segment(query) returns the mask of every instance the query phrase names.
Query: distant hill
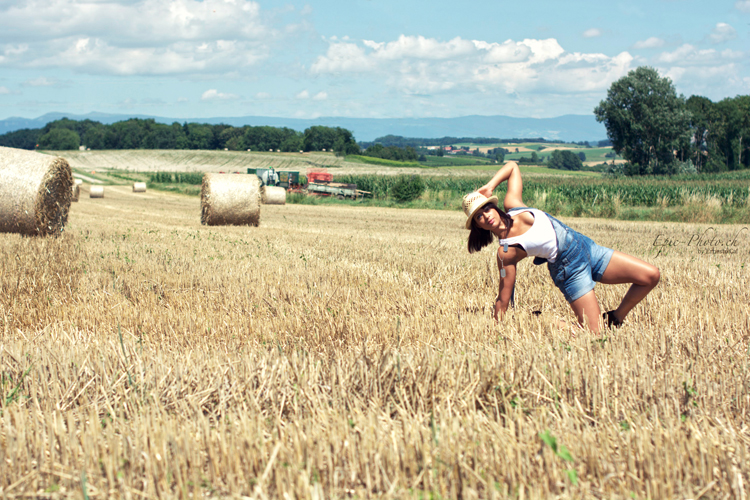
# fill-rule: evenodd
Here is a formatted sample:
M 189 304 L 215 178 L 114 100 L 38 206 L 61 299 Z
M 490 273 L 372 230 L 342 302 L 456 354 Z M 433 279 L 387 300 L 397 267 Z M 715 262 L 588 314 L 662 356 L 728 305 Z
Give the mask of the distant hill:
M 290 128 L 301 131 L 313 125 L 337 126 L 351 130 L 358 141 L 370 141 L 389 134 L 407 137 L 436 138 L 447 136 L 461 137 L 540 138 L 569 142 L 574 141 L 597 141 L 606 138 L 606 131 L 603 125 L 596 122 L 594 115 L 567 115 L 551 118 L 519 118 L 503 116 L 482 116 L 478 115 L 450 118 L 368 118 L 322 117 L 315 119 L 303 119 L 255 116 L 202 118 L 174 118 L 140 115 L 128 115 L 106 114 L 93 112 L 85 115 L 52 112 L 34 119 L 12 117 L 0 121 L 0 134 L 26 128 L 41 128 L 49 122 L 65 117 L 75 120 L 89 119 L 108 124 L 132 118 L 152 118 L 159 123 L 192 122 L 215 124 L 223 123 L 234 126 L 254 126 L 265 125 Z

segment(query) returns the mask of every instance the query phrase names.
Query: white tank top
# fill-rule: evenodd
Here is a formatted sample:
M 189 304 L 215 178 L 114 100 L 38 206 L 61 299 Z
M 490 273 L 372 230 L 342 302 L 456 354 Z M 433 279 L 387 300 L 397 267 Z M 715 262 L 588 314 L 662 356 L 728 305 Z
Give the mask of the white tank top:
M 509 211 L 507 215 L 515 215 L 524 212 L 530 212 L 534 218 L 534 222 L 530 229 L 519 236 L 498 240 L 501 246 L 507 243 L 508 245 L 519 244 L 530 257 L 539 257 L 545 259 L 550 263 L 554 263 L 558 254 L 557 239 L 555 231 L 550 220 L 544 212 L 540 210 L 532 208 L 520 208 Z

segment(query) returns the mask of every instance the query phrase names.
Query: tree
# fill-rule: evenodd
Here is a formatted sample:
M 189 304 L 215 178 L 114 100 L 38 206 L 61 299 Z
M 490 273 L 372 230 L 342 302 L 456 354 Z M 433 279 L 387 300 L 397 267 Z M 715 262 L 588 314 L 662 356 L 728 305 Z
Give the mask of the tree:
M 105 148 L 106 129 L 104 125 L 101 125 L 96 127 L 90 127 L 82 136 L 82 141 L 86 147 L 92 149 L 92 150 L 103 149 Z
M 418 157 L 415 149 L 410 146 L 403 148 L 396 146 L 390 146 L 386 147 L 379 143 L 375 143 L 364 151 L 361 155 L 380 158 L 397 161 L 416 161 Z
M 586 161 L 586 156 L 584 152 L 580 152 L 579 151 L 578 156 L 582 162 Z
M 212 144 L 214 141 L 214 136 L 210 125 L 194 123 L 191 123 L 187 125 L 189 132 L 188 137 L 188 149 L 203 149 L 205 150 L 212 149 Z
M 549 161 L 549 168 L 565 170 L 581 170 L 583 166 L 580 157 L 576 154 L 568 150 L 554 150 L 551 155 Z
M 39 148 L 46 150 L 74 150 L 79 148 L 80 144 L 80 137 L 77 132 L 74 131 L 67 128 L 54 128 L 39 138 Z
M 532 151 L 531 158 L 531 163 L 536 164 L 540 163 L 539 162 L 539 157 L 537 151 Z
M 640 67 L 613 83 L 607 93 L 607 97 L 594 110 L 597 121 L 604 123 L 615 151 L 631 163 L 629 174 L 670 174 L 676 170 L 677 157 L 685 161 L 689 147 L 689 123 L 690 115 L 683 96 L 678 96 L 670 79 L 666 77 L 661 78 L 655 69 L 647 67 Z
M 23 129 L 0 135 L 0 146 L 22 149 L 34 150 L 37 144 L 42 131 L 41 129 Z

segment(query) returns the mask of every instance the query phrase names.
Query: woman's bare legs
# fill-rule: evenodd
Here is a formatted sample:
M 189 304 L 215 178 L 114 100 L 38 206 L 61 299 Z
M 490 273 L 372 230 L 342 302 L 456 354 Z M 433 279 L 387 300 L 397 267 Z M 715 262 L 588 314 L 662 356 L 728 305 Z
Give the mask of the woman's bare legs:
M 601 313 L 597 298 L 593 289 L 581 297 L 570 303 L 580 326 L 586 325 L 593 333 L 599 333 L 601 328 Z
M 627 315 L 658 283 L 660 279 L 660 270 L 654 266 L 634 257 L 615 250 L 611 259 L 602 277 L 601 282 L 607 284 L 614 284 L 633 283 L 623 298 L 618 308 L 614 310 L 614 316 L 622 322 Z
M 621 322 L 627 315 L 658 283 L 660 279 L 660 272 L 656 267 L 641 260 L 621 252 L 615 251 L 602 277 L 601 282 L 607 284 L 616 284 L 631 283 L 631 286 L 623 298 L 618 308 L 614 310 L 614 315 Z M 586 325 L 594 333 L 599 333 L 602 325 L 601 311 L 594 290 L 592 290 L 570 304 L 580 325 Z

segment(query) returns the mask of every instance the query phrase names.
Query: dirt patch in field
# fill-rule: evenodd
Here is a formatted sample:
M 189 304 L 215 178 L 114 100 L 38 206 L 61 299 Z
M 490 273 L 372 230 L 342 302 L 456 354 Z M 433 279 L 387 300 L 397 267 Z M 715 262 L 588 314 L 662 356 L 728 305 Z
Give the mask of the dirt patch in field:
M 583 162 L 584 165 L 589 166 L 598 165 L 602 163 L 613 164 L 618 164 L 627 163 L 627 161 L 623 159 L 617 159 L 615 160 L 607 160 L 606 162 L 598 161 L 587 161 Z
M 550 152 L 556 150 L 575 150 L 580 149 L 582 148 L 567 147 L 563 147 L 556 146 L 552 147 L 548 147 L 541 150 L 539 151 L 543 153 L 546 152 Z

